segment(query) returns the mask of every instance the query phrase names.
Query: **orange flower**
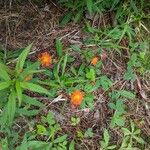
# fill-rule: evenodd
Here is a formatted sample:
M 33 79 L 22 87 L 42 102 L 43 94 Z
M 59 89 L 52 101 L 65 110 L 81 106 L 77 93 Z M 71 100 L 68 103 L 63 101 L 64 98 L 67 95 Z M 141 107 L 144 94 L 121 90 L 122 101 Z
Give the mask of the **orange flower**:
M 84 98 L 84 93 L 83 92 L 79 90 L 74 90 L 76 91 L 72 92 L 71 97 L 71 105 L 74 107 L 80 106 Z
M 100 57 L 96 56 L 92 58 L 91 63 L 91 64 L 95 66 L 97 63 L 99 59 L 99 58 Z
M 33 76 L 29 75 L 25 77 L 25 81 L 29 81 L 33 78 L 31 77 Z
M 47 52 L 43 52 L 39 57 L 39 59 L 41 63 L 41 64 L 43 67 L 47 67 L 51 65 L 52 63 L 52 56 Z

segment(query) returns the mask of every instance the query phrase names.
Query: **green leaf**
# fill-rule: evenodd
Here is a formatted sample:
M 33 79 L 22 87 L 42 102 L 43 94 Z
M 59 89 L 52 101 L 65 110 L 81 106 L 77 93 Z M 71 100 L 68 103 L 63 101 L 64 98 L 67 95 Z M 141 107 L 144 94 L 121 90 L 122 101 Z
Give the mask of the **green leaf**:
M 37 134 L 45 134 L 47 130 L 46 129 L 43 125 L 37 125 Z
M 75 144 L 74 140 L 72 140 L 69 146 L 69 150 L 75 150 Z
M 110 145 L 112 146 L 108 146 L 107 149 L 110 150 L 117 148 L 116 147 L 116 145 Z
M 123 101 L 120 99 L 118 99 L 116 103 L 116 110 L 121 113 L 121 114 L 125 112 L 124 107 L 125 107 Z
M 78 11 L 75 16 L 74 19 L 74 23 L 76 23 L 81 20 L 81 17 L 83 17 L 83 10 L 79 11 Z
M 132 69 L 133 68 L 128 68 L 123 77 L 123 78 L 128 81 L 132 80 L 130 81 L 135 81 L 136 79 L 136 73 L 135 75 Z
M 20 146 L 15 149 L 17 150 L 28 150 L 28 147 L 26 133 L 24 137 L 24 138 Z
M 39 112 L 39 108 L 38 110 L 34 109 L 36 110 L 28 110 L 24 108 L 18 108 L 16 111 L 17 113 L 27 116 L 31 117 L 29 116 L 34 116 L 38 114 Z
M 41 141 L 31 140 L 33 141 L 28 141 L 27 144 L 29 149 L 40 150 L 44 150 L 45 148 L 43 147 L 47 147 L 49 143 L 48 143 Z
M 94 82 L 95 80 L 95 71 L 92 67 L 89 72 L 86 73 L 86 78 L 87 78 L 92 81 Z
M 65 139 L 66 141 L 67 135 L 67 134 L 64 135 L 59 137 L 54 140 L 53 143 L 60 143 L 64 141 Z
M 3 150 L 10 150 L 9 147 L 8 141 L 7 137 L 3 138 L 5 139 L 1 138 L 0 143 L 0 149 Z
M 54 125 L 55 123 L 54 116 L 52 112 L 50 111 L 49 111 L 46 119 L 47 119 L 48 124 L 50 125 Z
M 134 133 L 134 135 L 140 134 L 141 132 L 140 128 L 139 130 L 138 128 Z
M 10 93 L 8 102 L 7 107 L 8 121 L 10 126 L 12 123 L 15 115 L 16 107 L 16 95 L 14 91 L 12 89 L 12 92 Z
M 39 85 L 27 82 L 21 82 L 20 84 L 22 88 L 35 92 L 43 94 L 51 95 L 49 91 L 48 93 L 48 90 L 44 88 Z
M 101 84 L 103 89 L 106 90 L 111 87 L 113 83 L 112 82 L 107 76 L 102 76 L 100 79 L 100 84 Z
M 85 83 L 84 91 L 89 93 L 94 91 L 98 88 L 97 87 L 92 85 L 91 83 L 87 83 L 86 85 Z
M 124 90 L 121 90 L 117 92 L 121 95 L 120 96 L 130 99 L 134 99 L 135 98 L 135 94 L 132 93 L 132 92 Z
M 18 81 L 16 81 L 16 90 L 19 103 L 19 106 L 21 106 L 22 98 L 22 89 L 20 85 L 20 82 Z
M 135 125 L 133 121 L 131 120 L 130 119 L 131 129 L 132 134 L 133 133 L 135 129 Z
M 71 45 L 71 48 L 75 51 L 77 52 L 81 52 L 81 50 L 79 46 L 80 45 L 74 44 L 76 45 Z
M 139 143 L 144 144 L 145 143 L 143 139 L 141 137 L 133 136 L 134 139 Z
M 85 132 L 84 137 L 93 137 L 93 135 L 92 128 L 88 128 Z
M 0 85 L 0 90 L 2 90 L 8 88 L 11 84 L 13 82 L 9 81 L 5 81 L 7 82 L 1 82 Z
M 121 115 L 119 111 L 116 110 L 111 120 L 110 127 L 113 128 L 117 125 L 120 126 L 124 126 L 125 122 L 125 117 Z
M 126 128 L 122 128 L 122 130 L 125 136 L 130 135 L 132 133 Z
M 58 39 L 56 39 L 56 46 L 57 54 L 59 57 L 59 59 L 62 55 L 63 53 L 63 47 L 62 42 Z
M 36 106 L 41 107 L 46 106 L 44 104 L 34 98 L 30 97 L 26 95 L 23 95 L 23 101 L 24 103 Z
M 67 63 L 68 55 L 67 53 L 64 58 L 64 61 L 62 71 L 62 75 L 64 75 Z
M 74 67 L 72 66 L 71 66 L 70 70 L 76 77 L 77 75 L 77 73 Z
M 25 77 L 24 78 L 28 75 L 31 75 L 35 73 L 39 73 L 44 71 L 46 70 L 37 70 L 39 66 L 40 63 L 38 62 L 40 61 L 36 62 L 31 65 L 27 66 L 27 68 L 25 68 L 21 74 L 21 76 Z
M 100 141 L 101 148 L 105 149 L 107 146 L 105 142 L 104 141 Z
M 113 103 L 108 103 L 108 106 L 112 109 L 116 110 L 116 105 Z
M 5 105 L 1 114 L 0 119 L 0 129 L 4 129 L 6 126 L 7 120 L 8 118 L 7 105 Z
M 0 63 L 0 78 L 3 79 L 7 81 L 7 80 L 11 80 L 8 73 L 7 72 L 7 67 L 4 65 Z
M 65 14 L 61 22 L 60 23 L 61 26 L 63 26 L 67 24 L 72 18 L 73 15 L 72 12 L 67 12 L 67 14 Z
M 115 7 L 120 1 L 121 0 L 113 0 L 112 7 L 111 5 L 111 9 L 112 11 Z
M 18 61 L 16 65 L 16 69 L 15 69 L 17 73 L 18 74 L 22 73 L 20 72 L 23 71 L 23 67 L 27 56 L 32 46 L 32 44 L 30 44 L 30 45 L 26 47 L 20 55 L 18 59 Z
M 137 16 L 138 12 L 138 8 L 136 6 L 136 1 L 135 0 L 131 0 L 130 2 L 131 6 L 136 14 Z
M 104 139 L 107 146 L 109 143 L 110 138 L 109 133 L 107 129 L 104 129 Z
M 93 1 L 94 0 L 86 0 L 87 7 L 90 14 L 92 13 Z
M 121 148 L 123 148 L 127 147 L 129 139 L 130 139 L 130 136 L 126 136 L 125 138 L 124 136 L 121 146 Z

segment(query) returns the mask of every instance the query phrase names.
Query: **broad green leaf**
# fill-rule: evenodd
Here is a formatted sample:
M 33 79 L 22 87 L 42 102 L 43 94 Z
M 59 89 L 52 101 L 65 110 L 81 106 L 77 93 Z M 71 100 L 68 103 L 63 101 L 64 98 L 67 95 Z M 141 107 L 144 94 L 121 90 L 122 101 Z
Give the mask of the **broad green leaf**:
M 127 137 L 124 137 L 120 148 L 124 148 L 127 147 L 128 143 L 128 141 L 130 138 L 130 136 L 125 136 Z
M 46 118 L 49 125 L 54 125 L 55 123 L 54 116 L 52 112 L 50 111 L 49 110 L 47 117 Z
M 110 145 L 112 146 L 108 146 L 107 149 L 110 150 L 117 148 L 116 147 L 116 145 Z
M 84 135 L 84 137 L 87 137 L 85 138 L 89 137 L 93 137 L 93 133 L 92 128 L 88 128 L 85 132 Z
M 106 148 L 107 146 L 105 142 L 104 141 L 100 141 L 100 144 L 102 148 Z
M 92 81 L 94 82 L 95 80 L 95 70 L 91 68 L 89 72 L 86 73 L 86 78 L 87 78 Z
M 120 96 L 130 99 L 134 99 L 135 98 L 135 94 L 132 93 L 132 92 L 124 90 L 121 90 L 117 92 L 121 95 Z
M 75 144 L 74 140 L 72 140 L 69 146 L 69 150 L 75 150 Z
M 23 102 L 27 104 L 34 105 L 34 106 L 43 107 L 45 105 L 36 99 L 28 96 L 27 95 L 23 95 Z
M 120 99 L 118 99 L 116 103 L 116 110 L 121 113 L 121 114 L 125 112 L 124 107 L 125 107 L 123 101 Z
M 131 120 L 130 119 L 131 129 L 132 134 L 135 130 L 135 125 L 133 121 Z
M 116 110 L 116 105 L 113 103 L 108 103 L 108 106 L 112 109 Z
M 0 78 L 3 79 L 7 81 L 7 80 L 11 80 L 8 73 L 7 72 L 7 67 L 4 65 L 0 63 Z
M 62 42 L 58 39 L 56 39 L 56 46 L 57 54 L 60 58 L 62 55 L 63 51 L 63 47 Z
M 32 44 L 30 44 L 30 45 L 26 47 L 20 55 L 18 59 L 18 61 L 16 65 L 16 69 L 15 69 L 18 74 L 22 73 L 20 72 L 23 71 L 23 67 L 27 56 L 32 46 Z
M 53 143 L 60 143 L 64 141 L 65 139 L 66 141 L 67 135 L 67 134 L 64 135 L 59 137 L 54 140 Z
M 12 91 L 9 96 L 9 98 L 7 106 L 8 119 L 9 125 L 11 125 L 13 121 L 15 115 L 16 109 L 16 96 L 15 91 Z
M 117 125 L 120 126 L 124 126 L 125 122 L 125 117 L 121 115 L 119 111 L 115 111 L 115 112 L 111 120 L 110 127 L 113 128 Z
M 77 73 L 74 67 L 72 66 L 71 66 L 70 70 L 76 77 L 77 75 Z
M 145 143 L 143 139 L 141 137 L 133 136 L 134 139 L 139 143 L 144 144 Z
M 8 88 L 11 84 L 13 82 L 9 81 L 5 81 L 7 82 L 1 82 L 0 85 L 0 90 L 2 90 Z
M 140 128 L 139 130 L 138 128 L 134 133 L 134 135 L 140 134 L 141 132 Z
M 123 77 L 125 80 L 129 81 L 132 80 L 130 81 L 135 81 L 136 79 L 136 74 L 134 73 L 132 68 L 128 68 Z
M 38 114 L 39 112 L 39 108 L 38 110 L 34 109 L 36 110 L 28 110 L 24 108 L 18 108 L 16 111 L 17 113 L 27 116 L 31 117 L 29 116 L 34 116 Z
M 84 91 L 90 93 L 88 92 L 92 92 L 96 90 L 97 88 L 97 87 L 92 85 L 91 83 L 87 83 L 86 85 L 85 83 Z
M 27 82 L 21 82 L 20 84 L 22 88 L 35 92 L 43 94 L 51 95 L 49 91 L 48 93 L 48 90 L 44 88 L 39 85 Z
M 22 89 L 20 85 L 20 82 L 18 81 L 16 81 L 16 87 L 17 97 L 19 102 L 19 106 L 21 106 L 22 98 Z
M 112 82 L 107 76 L 102 76 L 100 79 L 100 84 L 101 84 L 103 89 L 106 90 L 111 87 L 113 83 Z
M 116 125 L 120 126 L 124 126 L 125 122 L 125 118 L 121 116 L 115 119 L 115 121 Z
M 122 128 L 122 130 L 125 136 L 132 134 L 127 128 Z
M 104 129 L 104 138 L 106 145 L 108 145 L 110 137 L 107 129 Z

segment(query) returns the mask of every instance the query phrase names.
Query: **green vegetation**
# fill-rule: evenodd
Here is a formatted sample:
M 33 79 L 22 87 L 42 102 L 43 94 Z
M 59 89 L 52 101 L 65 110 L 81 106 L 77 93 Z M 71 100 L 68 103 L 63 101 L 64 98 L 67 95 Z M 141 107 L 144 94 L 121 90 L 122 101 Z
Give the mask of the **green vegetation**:
M 10 51 L 0 47 L 0 141 L 0 150 L 30 150 L 74 150 L 78 149 L 121 150 L 148 150 L 150 141 L 148 133 L 145 132 L 144 127 L 147 123 L 145 118 L 141 114 L 149 109 L 147 103 L 149 91 L 145 89 L 150 87 L 149 83 L 150 66 L 149 33 L 147 21 L 149 21 L 150 17 L 147 12 L 148 3 L 143 0 L 138 1 L 132 0 L 67 0 L 58 0 L 56 4 L 63 7 L 65 13 L 60 20 L 60 27 L 67 27 L 68 24 L 82 24 L 82 33 L 88 35 L 82 42 L 82 46 L 76 44 L 67 44 L 60 38 L 56 38 L 54 46 L 55 52 L 51 55 L 50 51 L 42 52 L 40 50 L 40 55 L 36 55 L 33 61 L 30 56 L 33 45 L 34 47 L 34 42 L 25 48 L 22 48 L 18 50 Z M 110 23 L 104 25 L 100 24 L 94 25 L 95 22 L 100 22 L 105 13 L 112 13 L 114 18 L 110 17 Z M 43 3 L 36 0 L 35 3 L 40 5 Z M 20 4 L 21 0 L 16 2 Z M 139 112 L 139 115 L 134 114 Z

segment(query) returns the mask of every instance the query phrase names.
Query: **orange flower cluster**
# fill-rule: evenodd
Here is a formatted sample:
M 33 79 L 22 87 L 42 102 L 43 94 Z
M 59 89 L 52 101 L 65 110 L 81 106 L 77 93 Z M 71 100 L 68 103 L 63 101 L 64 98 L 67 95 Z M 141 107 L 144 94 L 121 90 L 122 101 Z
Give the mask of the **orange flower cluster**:
M 99 58 L 100 57 L 96 56 L 92 58 L 91 63 L 91 64 L 95 66 L 97 63 L 99 59 Z
M 39 56 L 39 60 L 41 64 L 43 67 L 47 67 L 51 65 L 52 63 L 52 57 L 48 52 L 44 52 L 40 54 L 42 55 Z
M 76 91 L 72 92 L 71 97 L 71 104 L 73 108 L 75 108 L 81 105 L 82 102 L 84 98 L 84 93 L 83 92 L 79 90 L 74 90 Z

